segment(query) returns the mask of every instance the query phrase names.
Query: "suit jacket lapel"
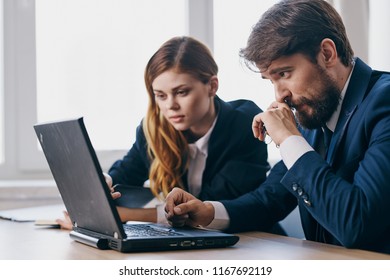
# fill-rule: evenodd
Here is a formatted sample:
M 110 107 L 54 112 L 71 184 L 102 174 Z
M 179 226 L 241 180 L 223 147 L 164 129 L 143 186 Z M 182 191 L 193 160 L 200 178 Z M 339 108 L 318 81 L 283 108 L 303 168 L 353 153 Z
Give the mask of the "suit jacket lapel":
M 227 132 L 227 126 L 226 121 L 228 117 L 232 110 L 228 103 L 222 100 L 217 96 L 214 98 L 214 102 L 217 112 L 218 110 L 218 118 L 213 131 L 211 133 L 208 145 L 208 152 L 209 150 L 208 156 L 206 160 L 206 167 L 204 171 L 202 181 L 209 180 L 214 173 L 215 164 L 218 160 L 218 158 L 221 153 L 221 147 L 225 147 L 224 142 L 229 138 L 224 136 Z M 229 136 L 234 137 L 234 135 Z
M 337 150 L 340 144 L 349 122 L 353 114 L 356 110 L 359 105 L 363 100 L 369 83 L 372 72 L 371 68 L 358 58 L 356 58 L 355 65 L 345 96 L 343 102 L 339 118 L 329 147 L 327 157 L 327 161 L 332 165 L 335 159 L 335 155 L 337 154 Z
M 324 140 L 319 136 L 321 128 L 312 130 L 306 129 L 300 126 L 299 125 L 299 129 L 302 135 L 310 145 L 314 149 L 318 152 L 319 141 L 320 141 Z

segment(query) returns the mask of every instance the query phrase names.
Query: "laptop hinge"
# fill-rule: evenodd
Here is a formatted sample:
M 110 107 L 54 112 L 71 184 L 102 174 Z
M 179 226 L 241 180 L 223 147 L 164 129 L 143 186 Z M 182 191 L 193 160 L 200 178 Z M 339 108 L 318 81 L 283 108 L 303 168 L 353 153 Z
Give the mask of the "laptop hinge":
M 76 241 L 99 249 L 109 249 L 108 240 L 109 239 L 102 238 L 98 238 L 83 234 L 75 231 L 71 231 L 70 233 L 70 237 Z

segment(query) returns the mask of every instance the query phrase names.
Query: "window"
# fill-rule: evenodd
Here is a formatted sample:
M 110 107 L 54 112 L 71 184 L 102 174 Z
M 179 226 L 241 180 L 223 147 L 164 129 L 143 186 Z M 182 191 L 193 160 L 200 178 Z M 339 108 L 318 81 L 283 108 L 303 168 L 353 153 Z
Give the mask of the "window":
M 128 150 L 134 140 L 135 125 L 138 125 L 146 110 L 147 96 L 144 84 L 143 71 L 148 60 L 160 45 L 168 38 L 186 33 L 184 0 L 164 1 L 145 0 L 141 1 L 117 0 L 38 0 L 36 4 L 37 102 L 38 122 L 83 116 L 96 150 Z
M 135 135 L 135 130 L 145 112 L 147 99 L 144 88 L 143 71 L 148 59 L 162 43 L 172 36 L 190 34 L 211 46 L 208 10 L 212 12 L 212 0 L 173 0 L 167 1 L 137 0 L 4 0 L 5 72 L 5 116 L 4 143 L 7 148 L 1 154 L 5 159 L 0 168 L 0 179 L 37 179 L 52 178 L 45 159 L 35 136 L 33 125 L 38 122 L 47 121 L 84 116 L 91 139 L 103 168 L 107 169 L 113 161 L 123 156 L 133 143 Z
M 3 179 L 44 177 L 51 178 L 49 170 L 34 133 L 33 126 L 36 122 L 49 121 L 84 116 L 91 139 L 104 169 L 121 156 L 130 148 L 134 140 L 136 127 L 140 122 L 146 108 L 147 97 L 144 87 L 143 72 L 148 59 L 159 46 L 170 37 L 188 34 L 188 2 L 180 0 L 163 1 L 143 0 L 17 0 L 13 1 L 5 0 L 5 35 L 7 39 L 6 53 L 9 59 L 6 63 L 8 76 L 6 89 L 9 94 L 7 120 L 7 132 L 0 134 L 6 136 L 7 151 L 1 154 L 6 160 L 0 168 L 0 175 Z
M 99 153 L 103 164 L 107 166 L 120 157 L 130 148 L 135 139 L 134 132 L 146 110 L 147 97 L 143 77 L 143 70 L 148 60 L 158 47 L 168 38 L 186 33 L 185 16 L 185 2 L 180 0 L 166 2 L 149 0 L 140 1 L 112 0 L 41 0 L 36 2 L 36 36 L 37 122 L 83 116 L 95 149 L 99 151 L 110 151 L 103 153 Z
M 240 1 L 234 1 L 214 0 L 214 50 L 215 58 L 219 66 L 219 75 L 220 85 L 218 93 L 222 99 L 229 100 L 242 98 L 252 100 L 263 110 L 266 110 L 274 99 L 274 91 L 272 85 L 269 81 L 261 79 L 260 74 L 251 71 L 241 62 L 238 55 L 240 48 L 245 47 L 252 27 L 264 12 L 277 1 L 275 0 L 260 1 L 256 0 L 246 0 L 245 5 Z M 280 159 L 280 153 L 274 144 L 270 143 L 268 146 L 269 158 L 270 162 L 274 163 Z
M 3 69 L 4 62 L 4 58 L 3 56 L 4 52 L 3 45 L 4 47 L 3 40 L 4 36 L 3 35 L 3 1 L 1 1 L 0 4 L 0 105 L 1 111 L 3 111 L 4 105 L 4 67 Z M 4 115 L 0 113 L 0 164 L 4 164 Z
M 0 116 L 0 179 L 34 179 L 51 178 L 46 161 L 40 149 L 32 127 L 37 122 L 84 116 L 91 139 L 104 169 L 108 168 L 113 161 L 123 156 L 133 143 L 136 128 L 144 114 L 147 100 L 143 79 L 144 68 L 152 53 L 167 39 L 176 35 L 191 35 L 206 43 L 213 51 L 220 70 L 219 74 L 220 84 L 218 95 L 225 100 L 244 98 L 254 100 L 264 111 L 274 98 L 273 86 L 240 62 L 238 54 L 240 48 L 244 47 L 252 26 L 259 18 L 277 0 L 246 0 L 244 5 L 242 1 L 206 0 L 171 0 L 167 1 L 141 0 L 2 0 L 0 6 L 1 21 L 0 34 L 4 29 L 4 42 L 0 42 L 0 49 L 4 46 L 4 57 L 0 55 L 0 65 L 5 65 L 0 70 L 0 106 L 3 110 Z M 389 40 L 378 26 L 383 24 L 386 17 L 380 16 L 373 17 L 371 13 L 385 11 L 388 4 L 371 1 L 370 6 L 370 39 L 377 48 Z M 381 69 L 387 69 L 389 64 L 385 49 L 374 49 L 370 43 L 370 60 L 385 63 Z M 274 144 L 268 145 L 270 161 L 274 162 L 281 157 Z

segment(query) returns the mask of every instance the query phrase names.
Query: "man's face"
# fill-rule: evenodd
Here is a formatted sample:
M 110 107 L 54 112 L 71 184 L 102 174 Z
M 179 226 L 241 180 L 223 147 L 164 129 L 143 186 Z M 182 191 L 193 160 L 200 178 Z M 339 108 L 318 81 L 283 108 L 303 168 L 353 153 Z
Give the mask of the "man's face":
M 329 75 L 324 67 L 318 64 L 315 64 L 302 54 L 295 54 L 290 56 L 282 57 L 273 61 L 266 71 L 261 73 L 264 79 L 268 79 L 273 83 L 275 91 L 275 97 L 278 102 L 285 102 L 291 107 L 296 109 L 296 117 L 299 123 L 304 127 L 311 129 L 318 128 L 325 124 L 336 110 L 340 100 L 341 92 L 336 83 Z

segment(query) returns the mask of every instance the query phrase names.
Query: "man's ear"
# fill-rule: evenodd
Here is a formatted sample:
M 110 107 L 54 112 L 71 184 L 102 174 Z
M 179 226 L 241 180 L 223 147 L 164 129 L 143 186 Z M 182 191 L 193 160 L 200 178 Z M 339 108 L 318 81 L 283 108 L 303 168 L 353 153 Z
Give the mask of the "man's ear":
M 211 77 L 209 81 L 210 88 L 209 95 L 211 97 L 215 96 L 219 86 L 219 81 L 217 76 L 215 75 Z
M 334 41 L 328 38 L 326 38 L 322 40 L 320 47 L 319 59 L 320 59 L 323 64 L 324 62 L 325 67 L 331 67 L 335 65 L 338 61 L 338 56 L 337 49 L 335 45 Z

